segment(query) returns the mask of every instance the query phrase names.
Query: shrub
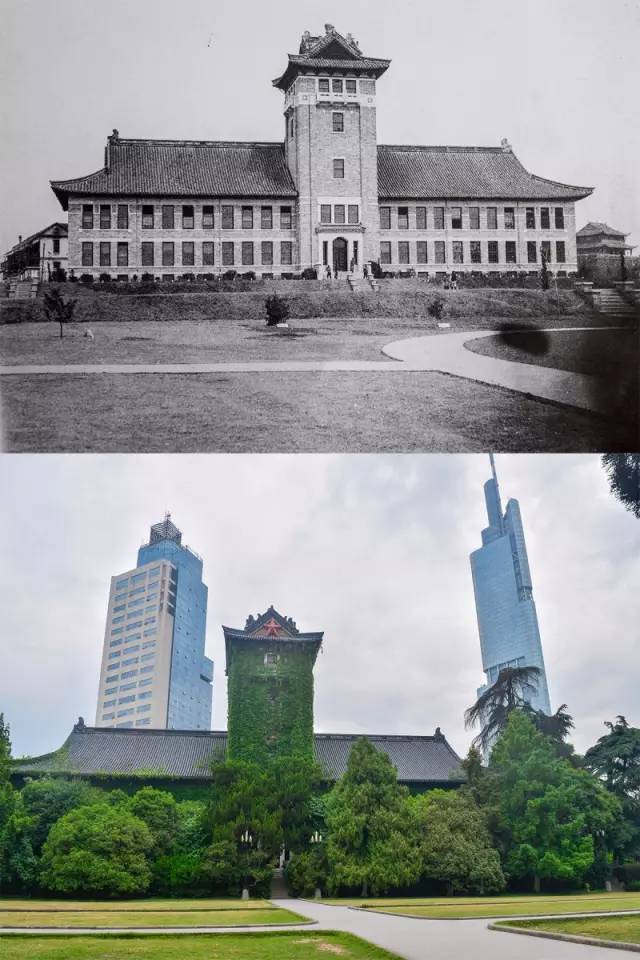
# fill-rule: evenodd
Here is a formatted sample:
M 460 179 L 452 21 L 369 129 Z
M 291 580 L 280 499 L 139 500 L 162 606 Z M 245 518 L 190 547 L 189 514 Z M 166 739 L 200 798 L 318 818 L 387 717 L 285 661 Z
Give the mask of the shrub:
M 305 268 L 302 272 L 301 276 L 303 280 L 315 280 L 319 277 L 315 268 Z
M 223 274 L 223 279 L 233 281 L 238 277 L 237 271 L 232 269 L 227 271 Z
M 444 310 L 444 299 L 438 295 L 428 306 L 427 309 L 429 315 L 438 321 L 442 318 Z
M 267 315 L 267 326 L 273 326 L 287 321 L 289 317 L 289 308 L 287 302 L 276 294 L 274 294 L 266 298 L 265 304 Z
M 383 275 L 383 272 L 380 265 L 377 261 L 371 261 L 371 271 L 374 279 L 381 279 Z
M 317 843 L 308 851 L 297 853 L 290 860 L 285 870 L 285 877 L 290 894 L 295 897 L 312 897 L 316 890 L 326 888 L 328 868 L 325 845 L 324 843 Z
M 102 283 L 107 283 L 111 282 L 111 278 L 110 274 L 105 273 L 101 273 L 99 277 L 99 282 Z
M 178 852 L 160 857 L 154 864 L 152 885 L 154 892 L 164 895 L 177 896 L 196 896 L 206 892 L 206 881 L 203 874 L 201 854 L 196 852 Z
M 153 283 L 154 281 L 154 275 L 146 272 L 142 274 L 141 278 L 141 282 L 144 283 Z
M 158 857 L 167 853 L 177 831 L 178 823 L 177 804 L 172 794 L 152 787 L 144 787 L 133 795 L 129 802 L 129 809 L 131 813 L 146 824 L 150 831 L 153 840 L 152 857 Z
M 94 281 L 93 275 L 84 273 L 80 277 L 80 282 L 87 285 L 92 285 Z
M 252 281 L 256 279 L 256 275 L 255 271 L 251 270 L 242 274 L 242 279 L 245 280 Z
M 187 282 L 191 282 L 195 281 L 195 274 L 193 273 L 185 273 L 181 275 L 180 279 L 183 281 Z

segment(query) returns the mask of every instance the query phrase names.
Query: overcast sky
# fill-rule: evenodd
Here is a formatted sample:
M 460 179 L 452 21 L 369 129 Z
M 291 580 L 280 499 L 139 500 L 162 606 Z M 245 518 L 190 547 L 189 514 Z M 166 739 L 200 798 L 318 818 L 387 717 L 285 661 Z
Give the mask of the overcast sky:
M 440 725 L 457 752 L 466 753 L 471 734 L 464 730 L 462 715 L 483 678 L 468 554 L 480 544 L 480 529 L 486 525 L 482 484 L 491 475 L 486 455 L 296 456 L 52 456 L 6 455 L 0 458 L 2 548 L 0 552 L 0 709 L 11 724 L 15 755 L 37 754 L 60 747 L 79 714 L 93 725 L 110 577 L 135 566 L 137 549 L 148 537 L 148 527 L 170 510 L 187 543 L 202 555 L 209 592 L 207 652 L 215 660 L 214 729 L 227 727 L 222 624 L 238 627 L 273 603 L 282 614 L 292 616 L 303 630 L 325 630 L 324 648 L 315 670 L 316 727 L 318 731 L 429 734 Z M 566 701 L 576 720 L 575 744 L 582 751 L 604 732 L 603 721 L 622 713 L 639 725 L 640 523 L 611 497 L 598 457 L 588 455 L 506 455 L 496 457 L 503 498 L 519 498 L 524 522 L 553 708 Z
M 578 227 L 590 220 L 603 220 L 634 235 L 633 242 L 640 245 L 640 127 L 638 119 L 640 4 L 636 0 L 400 0 L 389 7 L 373 0 L 274 0 L 270 4 L 247 0 L 0 0 L 0 119 L 3 139 L 0 163 L 0 250 L 64 215 L 47 181 L 82 176 L 102 167 L 106 137 L 115 126 L 125 138 L 279 140 L 282 135 L 282 94 L 270 82 L 284 70 L 287 52 L 297 52 L 302 31 L 322 32 L 324 22 L 332 22 L 341 33 L 353 32 L 364 53 L 394 61 L 378 87 L 378 141 L 382 143 L 498 145 L 503 136 L 510 139 L 519 158 L 531 172 L 560 181 L 597 187 L 594 196 L 577 204 Z

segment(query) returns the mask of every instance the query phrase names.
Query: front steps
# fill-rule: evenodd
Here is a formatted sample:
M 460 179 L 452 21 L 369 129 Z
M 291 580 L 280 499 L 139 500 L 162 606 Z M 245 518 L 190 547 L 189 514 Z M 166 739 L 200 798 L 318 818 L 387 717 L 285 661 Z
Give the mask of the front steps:
M 593 289 L 593 303 L 595 308 L 599 311 L 612 316 L 627 317 L 633 317 L 637 315 L 638 309 L 624 299 L 616 290 L 608 289 Z
M 272 877 L 270 899 L 287 899 L 289 895 L 288 890 L 284 876 L 284 869 L 280 867 L 274 869 Z
M 352 292 L 366 292 L 371 289 L 375 290 L 378 289 L 377 281 L 373 278 L 356 277 L 350 274 L 347 278 L 347 282 Z

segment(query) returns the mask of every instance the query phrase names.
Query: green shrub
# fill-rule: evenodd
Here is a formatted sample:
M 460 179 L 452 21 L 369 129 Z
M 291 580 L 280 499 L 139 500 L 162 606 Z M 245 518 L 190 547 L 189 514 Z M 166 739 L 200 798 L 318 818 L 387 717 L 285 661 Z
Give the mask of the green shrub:
M 152 888 L 155 893 L 172 896 L 197 896 L 207 892 L 207 884 L 202 867 L 202 856 L 198 853 L 177 852 L 159 857 L 153 866 Z
M 310 850 L 293 855 L 285 870 L 285 877 L 289 891 L 292 896 L 312 897 L 317 889 L 324 890 L 327 884 L 328 868 L 325 845 L 324 843 L 317 843 Z
M 289 308 L 287 302 L 276 294 L 274 294 L 266 298 L 265 304 L 267 315 L 267 326 L 273 326 L 285 322 L 289 319 Z

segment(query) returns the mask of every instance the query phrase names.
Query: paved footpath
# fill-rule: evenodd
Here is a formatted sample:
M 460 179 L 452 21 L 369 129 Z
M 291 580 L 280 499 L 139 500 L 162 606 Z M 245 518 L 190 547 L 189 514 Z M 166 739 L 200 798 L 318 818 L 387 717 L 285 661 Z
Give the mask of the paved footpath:
M 634 952 L 550 940 L 492 931 L 487 926 L 495 920 L 432 920 L 395 916 L 295 899 L 279 899 L 273 903 L 315 921 L 312 926 L 307 924 L 256 926 L 250 930 L 267 932 L 276 930 L 305 931 L 336 930 L 352 933 L 408 960 L 614 960 L 626 953 L 628 957 L 635 956 Z M 0 934 L 78 936 L 96 934 L 116 935 L 124 933 L 140 935 L 177 934 L 186 936 L 196 934 L 247 933 L 247 927 L 205 927 L 92 929 L 28 928 L 16 929 L 0 928 Z
M 608 405 L 602 394 L 602 382 L 595 377 L 532 364 L 509 361 L 477 354 L 465 348 L 465 344 L 473 340 L 497 335 L 495 330 L 483 330 L 404 339 L 385 346 L 382 352 L 391 359 L 379 361 L 356 360 L 346 361 L 265 361 L 197 364 L 189 363 L 73 364 L 54 364 L 50 365 L 22 364 L 0 366 L 0 376 L 73 375 L 111 374 L 124 375 L 149 374 L 232 374 L 272 372 L 380 372 L 388 373 L 425 372 L 441 372 L 524 393 L 541 399 L 603 413 Z M 557 328 L 563 332 L 621 329 L 609 327 L 566 328 Z M 551 328 L 539 332 L 555 332 Z

